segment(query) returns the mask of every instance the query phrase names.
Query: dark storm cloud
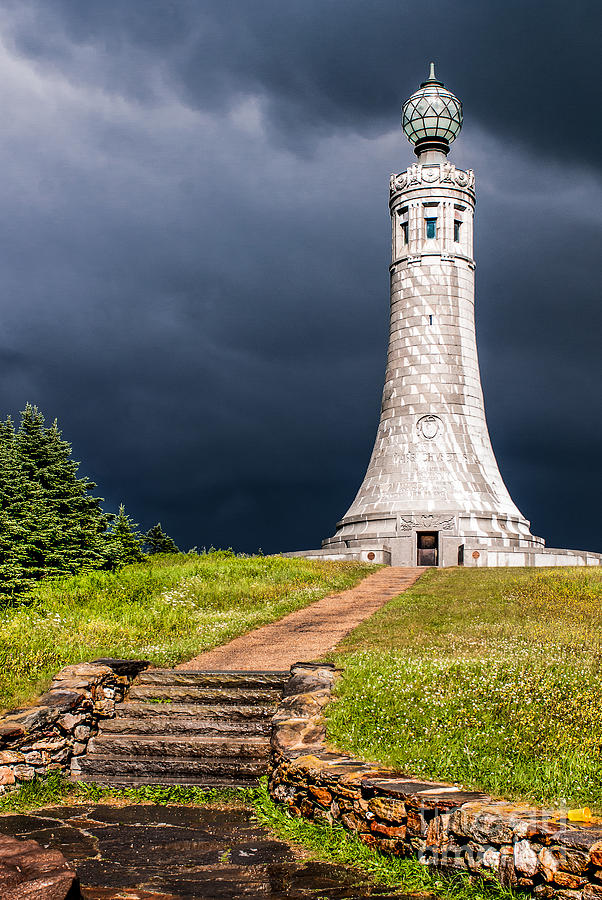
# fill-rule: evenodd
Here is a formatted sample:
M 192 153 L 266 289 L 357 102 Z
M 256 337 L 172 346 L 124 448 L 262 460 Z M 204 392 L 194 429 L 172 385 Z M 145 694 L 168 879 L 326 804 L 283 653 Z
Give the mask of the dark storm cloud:
M 146 528 L 159 518 L 184 546 L 217 544 L 268 550 L 317 545 L 347 508 L 365 468 L 376 428 L 386 344 L 388 285 L 387 175 L 411 162 L 411 151 L 398 130 L 399 103 L 424 77 L 427 60 L 436 58 L 441 76 L 465 102 L 466 126 L 452 158 L 478 171 L 479 209 L 477 224 L 479 341 L 489 421 L 504 475 L 521 510 L 554 545 L 600 547 L 602 536 L 590 498 L 598 483 L 602 435 L 599 411 L 599 243 L 601 234 L 598 125 L 593 121 L 598 8 L 592 4 L 445 2 L 221 2 L 22 1 L 4 7 L 0 53 L 0 101 L 3 111 L 0 249 L 2 280 L 2 409 L 13 412 L 30 399 L 59 421 L 112 508 L 122 499 Z
M 426 75 L 425 60 L 437 59 L 440 74 L 465 101 L 473 117 L 508 141 L 512 136 L 542 153 L 599 163 L 600 126 L 595 114 L 599 59 L 600 5 L 594 1 L 527 3 L 522 0 L 423 0 L 420 5 L 396 0 L 367 3 L 362 0 L 256 0 L 252 3 L 231 0 L 209 3 L 196 0 L 106 0 L 101 4 L 71 0 L 39 1 L 27 7 L 15 32 L 18 47 L 32 56 L 69 68 L 73 75 L 97 80 L 145 101 L 151 101 L 162 81 L 173 85 L 195 108 L 214 110 L 225 108 L 237 95 L 256 94 L 264 98 L 271 122 L 280 138 L 299 151 L 322 135 L 343 129 L 370 135 L 390 129 L 393 112 L 412 85 Z M 96 47 L 106 64 L 91 65 L 86 49 Z

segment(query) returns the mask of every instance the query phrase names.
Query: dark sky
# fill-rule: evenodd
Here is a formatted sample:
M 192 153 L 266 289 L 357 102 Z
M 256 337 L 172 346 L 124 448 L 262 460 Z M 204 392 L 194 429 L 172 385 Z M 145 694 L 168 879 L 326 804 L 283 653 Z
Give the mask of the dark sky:
M 159 519 L 182 547 L 228 546 L 247 551 L 318 547 L 347 509 L 364 475 L 377 426 L 387 341 L 389 256 L 388 177 L 414 161 L 399 125 L 400 105 L 426 76 L 428 60 L 436 59 L 438 75 L 464 102 L 465 126 L 449 158 L 477 173 L 477 331 L 489 426 L 503 476 L 517 505 L 550 546 L 602 549 L 600 462 L 602 457 L 600 264 L 601 260 L 600 2 L 540 0 L 370 0 L 5 0 L 0 9 L 1 206 L 0 267 L 2 307 L 0 409 L 14 415 L 30 400 L 58 422 L 111 510 L 121 501 L 145 530 Z

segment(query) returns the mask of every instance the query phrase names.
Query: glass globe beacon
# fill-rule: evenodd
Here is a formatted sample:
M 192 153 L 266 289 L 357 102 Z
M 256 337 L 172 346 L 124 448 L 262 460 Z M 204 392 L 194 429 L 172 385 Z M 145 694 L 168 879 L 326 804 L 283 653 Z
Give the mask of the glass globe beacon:
M 402 128 L 408 139 L 415 147 L 417 153 L 427 149 L 440 149 L 447 153 L 450 144 L 460 132 L 463 120 L 462 105 L 459 99 L 452 93 L 436 78 L 434 63 L 431 63 L 429 77 L 411 97 L 402 106 Z

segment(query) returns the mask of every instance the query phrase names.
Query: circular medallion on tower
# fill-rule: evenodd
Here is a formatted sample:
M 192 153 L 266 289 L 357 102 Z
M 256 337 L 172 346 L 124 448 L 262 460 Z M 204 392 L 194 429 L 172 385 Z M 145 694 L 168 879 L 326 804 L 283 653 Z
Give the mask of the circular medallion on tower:
M 402 127 L 409 141 L 414 145 L 417 154 L 429 149 L 435 149 L 448 153 L 449 145 L 459 134 L 463 122 L 462 104 L 435 76 L 434 63 L 431 63 L 429 78 L 420 87 L 404 104 L 402 110 Z
M 441 430 L 443 426 L 442 420 L 438 417 L 433 415 L 428 415 L 420 418 L 417 423 L 417 429 L 420 436 L 425 439 L 430 440 L 434 439 Z

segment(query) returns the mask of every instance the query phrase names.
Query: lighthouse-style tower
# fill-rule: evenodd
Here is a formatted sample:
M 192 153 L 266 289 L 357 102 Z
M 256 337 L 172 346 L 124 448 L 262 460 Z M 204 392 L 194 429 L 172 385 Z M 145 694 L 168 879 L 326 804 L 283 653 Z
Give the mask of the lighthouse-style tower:
M 474 311 L 473 221 L 475 202 L 475 179 L 472 170 L 460 170 L 447 161 L 448 148 L 462 128 L 462 104 L 436 77 L 432 62 L 429 77 L 403 106 L 402 128 L 415 150 L 417 161 L 401 174 L 391 176 L 389 203 L 392 221 L 391 307 L 389 347 L 380 422 L 370 462 L 363 482 L 351 506 L 321 550 L 301 551 L 288 555 L 352 558 L 409 566 L 422 565 L 522 566 L 527 565 L 602 565 L 601 553 L 545 548 L 543 539 L 530 534 L 530 525 L 513 502 L 500 475 L 487 429 L 477 354 Z
M 365 478 L 353 503 L 337 527 L 335 535 L 322 544 L 325 551 L 358 550 L 389 554 L 394 565 L 455 565 L 462 561 L 467 544 L 511 549 L 543 547 L 543 540 L 530 534 L 529 523 L 514 504 L 501 478 L 487 429 L 477 355 L 474 314 L 473 218 L 475 202 L 474 172 L 460 170 L 446 160 L 450 145 L 462 127 L 462 103 L 437 79 L 432 63 L 429 77 L 403 106 L 402 126 L 417 155 L 417 162 L 390 180 L 390 209 L 392 221 L 391 307 L 389 348 L 380 422 L 373 452 Z

